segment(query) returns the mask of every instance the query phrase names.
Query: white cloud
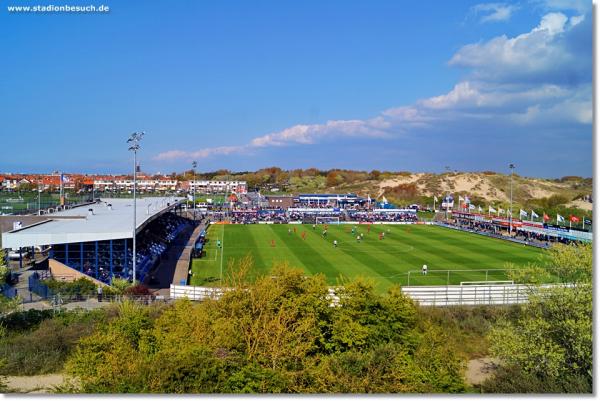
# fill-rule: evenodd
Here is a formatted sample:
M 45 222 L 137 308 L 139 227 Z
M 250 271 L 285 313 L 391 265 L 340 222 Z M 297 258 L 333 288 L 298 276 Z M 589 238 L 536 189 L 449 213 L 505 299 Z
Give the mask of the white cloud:
M 571 124 L 580 124 L 591 125 L 593 121 L 591 86 L 584 85 L 568 92 L 568 95 L 556 102 L 548 103 L 546 105 L 536 104 L 530 106 L 523 112 L 511 113 L 508 117 L 517 124 L 524 125 L 542 125 Z
M 216 155 L 226 155 L 242 153 L 247 149 L 243 146 L 225 146 L 221 147 L 206 148 L 195 151 L 191 151 L 173 150 L 161 153 L 154 157 L 155 160 L 163 161 L 165 160 L 190 159 L 202 159 Z
M 541 21 L 538 27 L 534 28 L 532 32 L 547 31 L 550 36 L 563 32 L 566 24 L 568 20 L 567 16 L 559 12 L 550 13 L 543 16 Z
M 475 5 L 471 9 L 471 13 L 481 17 L 479 18 L 480 23 L 491 22 L 508 21 L 516 10 L 518 10 L 518 6 L 505 3 L 483 3 Z
M 478 126 L 504 126 L 527 127 L 530 133 L 540 132 L 550 124 L 554 126 L 592 123 L 591 47 L 579 46 L 581 39 L 591 35 L 591 24 L 581 15 L 569 17 L 562 13 L 552 12 L 543 16 L 539 24 L 529 32 L 510 38 L 504 35 L 493 38 L 487 41 L 464 46 L 456 52 L 449 62 L 450 65 L 469 68 L 469 75 L 446 93 L 417 101 L 412 105 L 390 108 L 372 118 L 364 120 L 332 120 L 322 124 L 300 124 L 251 139 L 248 143 L 236 146 L 206 148 L 195 151 L 172 150 L 155 156 L 159 160 L 198 159 L 214 156 L 247 153 L 266 148 L 299 145 L 310 145 L 332 139 L 336 140 L 360 137 L 387 139 L 407 135 L 425 135 L 433 129 L 442 129 L 472 122 Z
M 584 45 L 574 45 L 576 41 L 580 42 L 586 37 L 577 37 L 587 33 L 591 37 L 590 27 L 583 24 L 584 19 L 579 16 L 568 18 L 565 14 L 558 12 L 545 14 L 539 24 L 529 32 L 510 38 L 505 35 L 499 36 L 483 42 L 466 45 L 459 49 L 449 61 L 449 65 L 471 69 L 471 78 L 480 80 L 502 82 L 555 82 L 560 82 L 560 80 L 591 79 L 591 48 L 586 49 Z

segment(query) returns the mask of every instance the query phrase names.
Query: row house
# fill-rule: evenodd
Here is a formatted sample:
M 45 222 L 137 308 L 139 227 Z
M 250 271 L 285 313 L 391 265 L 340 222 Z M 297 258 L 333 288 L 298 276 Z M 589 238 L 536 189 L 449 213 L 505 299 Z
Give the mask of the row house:
M 95 191 L 102 191 L 100 192 L 108 191 L 112 191 L 116 190 L 116 185 L 114 180 L 110 179 L 94 179 L 93 182 L 93 187 Z
M 137 190 L 149 192 L 162 191 L 160 192 L 169 191 L 175 191 L 178 187 L 178 181 L 173 179 L 150 179 L 142 177 L 136 180 Z M 133 180 L 128 178 L 104 178 L 94 180 L 93 184 L 96 191 L 133 191 Z
M 246 181 L 228 181 L 206 180 L 199 180 L 197 181 L 189 181 L 187 186 L 192 192 L 194 190 L 199 193 L 228 193 L 247 194 L 247 185 Z
M 19 185 L 19 183 L 21 179 L 20 177 L 12 176 L 0 176 L 0 188 L 4 190 L 16 190 Z

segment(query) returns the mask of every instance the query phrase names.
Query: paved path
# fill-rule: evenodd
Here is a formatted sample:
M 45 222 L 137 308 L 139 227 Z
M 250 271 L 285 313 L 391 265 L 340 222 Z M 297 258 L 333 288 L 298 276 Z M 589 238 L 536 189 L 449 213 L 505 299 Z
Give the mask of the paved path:
M 191 246 L 193 246 L 199 234 L 205 227 L 205 223 L 201 222 L 195 229 L 191 227 L 187 228 L 178 236 L 164 256 L 153 273 L 154 281 L 148 286 L 158 295 L 162 295 L 167 297 L 170 295 L 169 290 L 171 284 L 176 280 L 180 280 L 181 273 L 177 269 L 181 270 L 181 259 L 189 259 L 186 250 Z M 187 277 L 187 265 L 185 271 L 185 277 Z
M 17 291 L 17 295 L 21 297 L 25 301 L 29 302 L 41 300 L 41 297 L 34 293 L 29 291 L 29 278 L 32 274 L 36 272 L 35 270 L 31 269 L 23 269 L 18 271 L 19 277 L 19 281 L 14 287 Z
M 190 266 L 191 253 L 195 245 L 195 243 L 200 234 L 206 227 L 207 222 L 205 220 L 196 227 L 193 232 L 189 238 L 187 243 L 181 253 L 177 262 L 176 266 L 172 280 L 168 285 L 172 284 L 179 285 L 184 279 L 187 283 L 188 274 L 188 270 Z
M 96 298 L 92 298 L 82 301 L 77 301 L 65 303 L 59 306 L 61 309 L 72 310 L 79 309 L 92 310 L 106 307 L 115 303 L 109 302 L 98 302 Z M 28 302 L 20 305 L 20 310 L 29 310 L 33 309 L 38 310 L 43 310 L 54 309 L 50 301 L 51 300 L 41 300 L 34 302 Z
M 478 385 L 482 383 L 487 379 L 492 377 L 498 368 L 499 361 L 497 359 L 488 357 L 479 358 L 468 361 L 467 368 L 465 372 L 465 378 L 467 383 L 471 385 Z
M 26 393 L 34 394 L 39 393 L 53 393 L 54 387 L 59 386 L 64 384 L 65 377 L 61 374 L 47 374 L 45 375 L 23 376 L 10 376 L 6 377 L 6 382 L 7 386 L 11 392 Z

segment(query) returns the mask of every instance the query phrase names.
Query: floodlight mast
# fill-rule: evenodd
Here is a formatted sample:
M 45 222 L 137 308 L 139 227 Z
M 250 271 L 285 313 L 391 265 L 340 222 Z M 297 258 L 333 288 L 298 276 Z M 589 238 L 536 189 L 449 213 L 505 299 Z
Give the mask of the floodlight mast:
M 513 215 L 512 210 L 513 189 L 513 176 L 515 167 L 516 166 L 512 163 L 509 164 L 509 169 L 511 170 L 510 185 L 510 205 L 509 230 L 509 234 L 513 235 L 512 234 L 512 226 L 513 228 L 512 219 Z
M 196 200 L 195 196 L 196 192 L 196 174 L 195 170 L 197 167 L 197 162 L 193 160 L 192 164 L 193 182 L 193 189 L 192 187 L 193 193 L 193 210 L 194 220 L 196 220 Z
M 132 240 L 132 268 L 133 272 L 132 281 L 135 285 L 136 279 L 136 211 L 136 193 L 137 161 L 137 152 L 140 148 L 139 143 L 143 137 L 145 133 L 143 132 L 134 132 L 126 142 L 130 144 L 129 151 L 133 151 L 134 155 L 133 187 L 133 217 Z

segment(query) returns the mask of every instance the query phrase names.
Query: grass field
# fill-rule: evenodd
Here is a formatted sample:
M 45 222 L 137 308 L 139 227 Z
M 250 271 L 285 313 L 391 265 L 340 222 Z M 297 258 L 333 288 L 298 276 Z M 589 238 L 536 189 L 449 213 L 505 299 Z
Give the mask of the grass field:
M 372 225 L 369 233 L 366 225 L 356 225 L 358 232 L 364 233 L 364 239 L 359 244 L 351 233 L 352 225 L 329 225 L 327 238 L 322 237 L 323 226 L 317 226 L 315 230 L 309 225 L 211 225 L 208 231 L 204 257 L 193 261 L 190 285 L 219 285 L 222 270 L 226 276 L 229 261 L 251 254 L 254 260 L 254 267 L 249 279 L 269 272 L 274 263 L 286 261 L 292 266 L 301 268 L 310 274 L 323 273 L 331 285 L 338 283 L 340 278 L 353 278 L 359 276 L 372 279 L 377 289 L 383 291 L 393 284 L 432 285 L 458 284 L 465 281 L 506 280 L 505 269 L 507 261 L 520 265 L 538 260 L 543 250 L 506 241 L 429 225 Z M 420 271 L 423 264 L 427 264 L 429 272 L 425 277 Z M 381 241 L 378 234 L 385 230 L 385 238 Z M 217 239 L 222 241 L 222 249 L 217 248 Z M 334 249 L 333 240 L 338 240 L 338 247 Z M 300 235 L 305 231 L 305 239 Z
M 0 214 L 11 214 L 22 213 L 27 211 L 32 212 L 37 212 L 38 204 L 38 193 L 35 191 L 19 191 L 17 192 L 0 192 Z M 60 203 L 60 195 L 56 193 L 41 192 L 39 202 L 41 208 L 43 209 L 56 206 Z M 67 202 L 79 202 L 88 199 L 90 195 L 80 195 L 71 193 L 67 193 Z

